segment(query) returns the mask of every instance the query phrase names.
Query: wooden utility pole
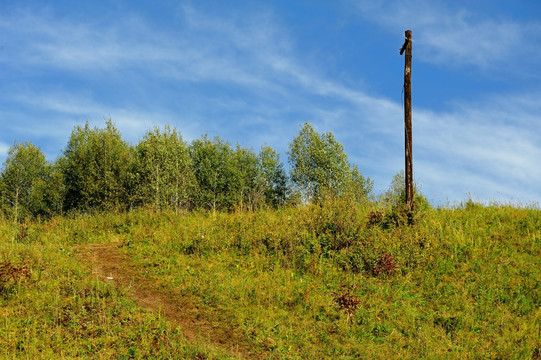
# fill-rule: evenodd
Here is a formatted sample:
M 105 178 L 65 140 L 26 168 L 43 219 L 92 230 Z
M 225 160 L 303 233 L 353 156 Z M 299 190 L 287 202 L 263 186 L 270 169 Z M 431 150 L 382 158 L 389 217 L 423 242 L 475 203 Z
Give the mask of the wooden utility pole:
M 405 52 L 404 88 L 404 108 L 405 130 L 405 176 L 406 198 L 406 204 L 409 211 L 413 211 L 413 177 L 412 154 L 412 120 L 411 97 L 411 73 L 412 51 L 412 30 L 405 30 L 405 41 L 400 51 L 401 56 Z

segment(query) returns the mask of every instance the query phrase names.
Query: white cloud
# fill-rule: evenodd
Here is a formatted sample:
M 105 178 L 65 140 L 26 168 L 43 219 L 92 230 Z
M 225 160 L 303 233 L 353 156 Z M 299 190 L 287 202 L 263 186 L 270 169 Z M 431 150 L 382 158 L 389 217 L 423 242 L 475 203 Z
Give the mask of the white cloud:
M 377 24 L 387 30 L 398 34 L 407 29 L 412 29 L 416 56 L 424 61 L 446 66 L 473 65 L 483 69 L 491 70 L 496 68 L 512 59 L 520 58 L 523 62 L 534 64 L 541 54 L 539 32 L 541 28 L 541 22 L 528 23 L 518 22 L 506 17 L 504 12 L 500 18 L 492 18 L 485 15 L 468 10 L 468 3 L 457 2 L 452 5 L 438 1 L 418 1 L 414 3 L 394 0 L 387 1 L 367 0 L 352 1 L 357 7 L 361 16 L 366 20 Z
M 541 193 L 538 188 L 541 178 L 541 169 L 538 165 L 541 154 L 541 136 L 539 131 L 541 116 L 541 105 L 530 101 L 536 94 L 527 94 L 522 97 L 514 96 L 506 98 L 499 96 L 488 98 L 483 102 L 463 104 L 458 111 L 451 113 L 437 113 L 418 109 L 414 115 L 414 153 L 422 165 L 417 171 L 417 175 L 426 180 L 434 179 L 431 189 L 440 186 L 444 188 L 461 188 L 465 192 L 476 194 L 486 199 L 492 195 L 508 200 L 514 195 L 523 199 L 541 199 Z M 499 104 L 495 108 L 492 104 Z
M 37 113 L 54 114 L 54 127 L 48 121 L 36 122 L 34 117 L 30 115 L 23 116 L 4 112 L 0 113 L 3 118 L 17 118 L 17 120 L 6 126 L 16 132 L 25 134 L 32 137 L 39 137 L 45 135 L 66 142 L 75 126 L 82 125 L 87 120 L 91 126 L 103 127 L 105 120 L 111 118 L 113 122 L 121 131 L 124 137 L 131 142 L 141 139 L 147 130 L 156 127 L 162 127 L 177 119 L 173 114 L 163 111 L 157 111 L 153 112 L 139 107 L 116 107 L 98 102 L 87 94 L 76 94 L 63 91 L 58 91 L 45 94 L 41 94 L 33 92 L 19 93 L 7 98 L 27 108 L 32 112 Z

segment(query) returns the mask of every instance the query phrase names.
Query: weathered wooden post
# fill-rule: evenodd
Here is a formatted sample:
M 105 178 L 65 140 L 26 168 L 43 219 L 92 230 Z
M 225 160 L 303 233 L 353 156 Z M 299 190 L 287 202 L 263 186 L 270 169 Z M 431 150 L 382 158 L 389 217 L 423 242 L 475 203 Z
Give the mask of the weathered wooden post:
M 412 154 L 412 120 L 411 97 L 411 72 L 412 50 L 412 30 L 405 30 L 405 41 L 400 51 L 401 56 L 405 52 L 404 88 L 404 108 L 405 130 L 405 174 L 406 202 L 407 208 L 410 213 L 413 209 L 413 177 Z

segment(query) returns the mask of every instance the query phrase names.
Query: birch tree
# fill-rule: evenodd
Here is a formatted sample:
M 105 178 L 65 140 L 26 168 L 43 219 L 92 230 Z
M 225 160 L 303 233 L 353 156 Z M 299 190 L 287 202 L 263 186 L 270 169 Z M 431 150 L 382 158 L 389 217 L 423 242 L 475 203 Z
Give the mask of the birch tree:
M 46 160 L 44 155 L 40 149 L 29 142 L 23 143 L 15 143 L 8 151 L 8 156 L 5 162 L 1 175 L 3 187 L 3 195 L 4 205 L 7 213 L 11 214 L 12 218 L 16 222 L 22 218 L 29 217 L 46 216 L 51 214 L 50 206 L 53 195 L 50 191 L 55 188 L 52 186 L 52 167 Z
M 149 131 L 136 147 L 137 162 L 136 169 L 139 175 L 138 190 L 143 203 L 152 204 L 156 209 L 171 208 L 177 210 L 191 208 L 191 198 L 195 191 L 195 180 L 192 163 L 187 146 L 184 142 L 181 135 L 177 130 L 166 127 L 163 132 L 157 128 Z
M 66 210 L 78 209 L 83 210 L 97 209 L 104 210 L 121 207 L 127 207 L 129 203 L 129 189 L 130 171 L 133 160 L 133 153 L 127 143 L 122 140 L 120 132 L 116 129 L 111 120 L 106 120 L 106 128 L 90 128 L 88 121 L 84 127 L 78 126 L 73 130 L 67 145 L 59 162 L 63 174 L 66 191 L 65 202 Z
M 237 185 L 234 180 L 234 164 L 233 151 L 228 143 L 217 137 L 211 140 L 205 135 L 200 139 L 193 141 L 190 147 L 190 154 L 193 164 L 194 175 L 197 183 L 197 190 L 195 196 L 198 207 L 205 208 L 214 211 L 222 209 L 230 209 L 235 203 L 235 192 Z
M 355 189 L 363 196 L 369 193 L 371 188 L 371 183 L 369 179 L 365 179 L 358 171 L 356 167 L 350 164 L 342 144 L 337 141 L 331 132 L 318 134 L 309 123 L 305 123 L 298 134 L 289 145 L 289 162 L 291 166 L 291 179 L 303 195 L 305 202 L 317 201 L 327 196 L 338 196 L 345 195 L 347 191 Z

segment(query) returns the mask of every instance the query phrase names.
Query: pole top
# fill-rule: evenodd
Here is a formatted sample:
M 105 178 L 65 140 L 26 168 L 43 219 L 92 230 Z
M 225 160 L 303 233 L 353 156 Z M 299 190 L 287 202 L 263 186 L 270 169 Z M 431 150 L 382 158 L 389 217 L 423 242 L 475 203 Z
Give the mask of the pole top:
M 406 30 L 405 33 L 405 41 L 401 49 L 400 50 L 400 55 L 402 55 L 408 46 L 412 41 L 412 30 Z

